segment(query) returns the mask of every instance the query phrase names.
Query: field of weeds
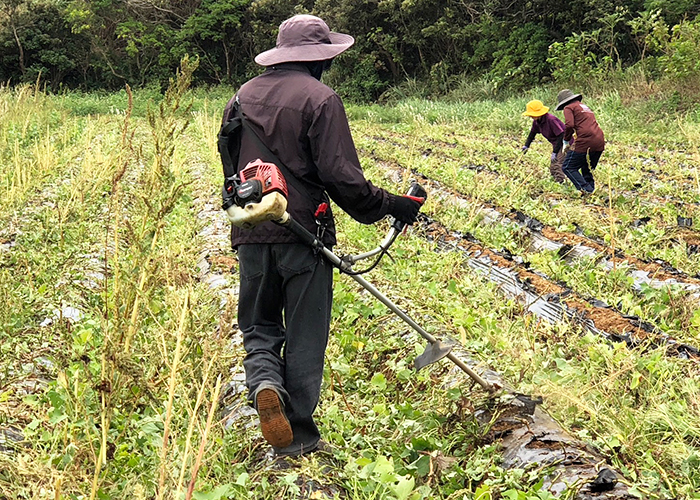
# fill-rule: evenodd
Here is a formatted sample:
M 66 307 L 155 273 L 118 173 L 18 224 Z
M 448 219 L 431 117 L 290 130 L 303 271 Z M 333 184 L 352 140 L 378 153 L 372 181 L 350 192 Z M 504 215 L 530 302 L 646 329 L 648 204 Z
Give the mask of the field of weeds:
M 412 363 L 424 344 L 410 328 L 346 276 L 336 276 L 332 331 L 318 421 L 331 449 L 280 467 L 266 457 L 267 448 L 245 399 L 241 338 L 236 325 L 237 261 L 228 244 L 228 224 L 219 208 L 221 172 L 215 145 L 220 116 L 231 89 L 187 90 L 192 67 L 186 64 L 165 95 L 127 89 L 116 94 L 49 95 L 31 86 L 0 89 L 0 313 L 0 499 L 165 499 L 310 498 L 397 499 L 700 498 L 700 277 L 699 115 L 648 117 L 623 104 L 618 94 L 586 99 L 607 135 L 608 145 L 596 172 L 597 192 L 588 199 L 548 178 L 549 145 L 539 137 L 525 157 L 519 152 L 531 122 L 520 115 L 531 95 L 505 101 L 459 104 L 407 100 L 391 107 L 348 107 L 351 126 L 367 177 L 376 184 L 401 193 L 416 179 L 429 191 L 423 215 L 367 278 L 433 335 L 456 343 L 455 350 L 477 371 L 499 381 L 504 390 L 491 397 L 446 359 L 416 373 Z M 365 227 L 338 213 L 340 253 L 358 253 L 374 248 L 388 231 L 388 221 Z M 595 472 L 610 471 L 613 486 L 593 489 L 586 460 Z M 537 408 L 515 416 L 508 410 L 513 392 Z M 514 435 L 530 436 L 525 444 L 512 444 Z M 543 418 L 552 436 L 537 433 Z

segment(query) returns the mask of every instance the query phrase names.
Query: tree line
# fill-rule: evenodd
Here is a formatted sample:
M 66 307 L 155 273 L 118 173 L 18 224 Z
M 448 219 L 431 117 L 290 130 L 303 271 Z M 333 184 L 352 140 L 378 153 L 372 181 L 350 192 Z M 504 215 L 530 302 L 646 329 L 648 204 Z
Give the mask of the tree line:
M 650 78 L 697 79 L 700 73 L 700 3 L 693 0 L 583 0 L 575 2 L 492 0 L 0 0 L 0 81 L 11 84 L 41 80 L 51 88 L 116 89 L 127 83 L 133 86 L 162 85 L 168 81 L 184 55 L 200 58 L 194 84 L 238 84 L 260 71 L 252 57 L 274 45 L 279 22 L 296 13 L 312 13 L 325 19 L 333 30 L 353 34 L 357 44 L 343 56 L 343 63 L 334 66 L 330 75 L 343 95 L 360 100 L 374 100 L 389 88 L 411 79 L 422 82 L 438 93 L 447 90 L 456 78 L 486 78 L 494 88 L 524 88 L 554 80 L 581 82 L 631 68 L 640 68 Z

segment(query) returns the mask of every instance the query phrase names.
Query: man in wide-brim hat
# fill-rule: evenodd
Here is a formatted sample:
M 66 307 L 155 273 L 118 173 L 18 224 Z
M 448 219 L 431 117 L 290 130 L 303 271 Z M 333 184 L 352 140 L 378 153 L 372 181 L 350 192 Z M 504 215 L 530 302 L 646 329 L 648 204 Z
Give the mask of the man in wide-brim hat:
M 555 116 L 548 112 L 549 108 L 543 104 L 541 100 L 530 100 L 526 106 L 526 110 L 521 114 L 531 117 L 533 120 L 530 132 L 522 149 L 524 155 L 539 132 L 552 144 L 553 149 L 550 158 L 550 173 L 555 182 L 564 183 L 566 178 L 562 170 L 563 161 L 565 156 L 563 150 L 564 124 Z
M 256 56 L 255 61 L 266 68 L 265 72 L 244 84 L 226 106 L 223 118 L 224 125 L 233 117 L 242 115 L 249 126 L 242 130 L 237 165 L 239 170 L 257 158 L 277 164 L 288 179 L 288 211 L 294 219 L 318 237 L 330 249 L 336 242 L 334 221 L 328 204 L 329 198 L 359 222 L 371 224 L 389 214 L 408 224 L 414 223 L 421 203 L 408 197 L 395 195 L 375 186 L 364 177 L 351 135 L 343 103 L 336 93 L 319 80 L 334 58 L 348 49 L 355 40 L 349 35 L 331 32 L 323 19 L 309 15 L 295 15 L 280 25 L 276 46 Z M 248 231 L 232 226 L 232 247 L 238 251 L 240 282 L 238 320 L 247 354 L 243 362 L 250 401 L 258 412 L 262 433 L 278 456 L 295 456 L 314 451 L 320 447 L 320 433 L 313 417 L 319 398 L 331 316 L 333 269 L 330 263 L 285 228 L 265 221 Z
M 595 116 L 588 106 L 582 104 L 582 94 L 574 94 L 569 88 L 558 92 L 556 110 L 563 110 L 565 119 L 564 146 L 569 148 L 563 163 L 562 171 L 584 196 L 595 192 L 595 184 L 592 172 L 597 166 L 605 146 L 605 140 L 604 135 L 596 120 Z

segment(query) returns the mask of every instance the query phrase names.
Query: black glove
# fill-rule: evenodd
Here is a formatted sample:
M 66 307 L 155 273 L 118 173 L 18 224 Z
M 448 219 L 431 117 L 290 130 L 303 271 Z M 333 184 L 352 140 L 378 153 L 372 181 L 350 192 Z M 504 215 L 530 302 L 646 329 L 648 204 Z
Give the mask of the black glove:
M 416 221 L 418 213 L 421 207 L 421 204 L 413 199 L 406 196 L 399 196 L 391 194 L 390 196 L 389 209 L 389 214 L 395 217 L 399 221 L 411 225 Z

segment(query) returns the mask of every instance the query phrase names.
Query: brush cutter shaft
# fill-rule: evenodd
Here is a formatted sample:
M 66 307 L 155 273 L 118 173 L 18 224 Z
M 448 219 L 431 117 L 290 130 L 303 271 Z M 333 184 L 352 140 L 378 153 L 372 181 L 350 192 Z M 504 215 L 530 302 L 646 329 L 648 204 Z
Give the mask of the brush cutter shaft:
M 348 261 L 342 259 L 327 248 L 323 244 L 319 239 L 291 217 L 287 212 L 284 217 L 276 223 L 285 227 L 299 237 L 304 243 L 321 252 L 327 260 L 336 266 L 342 271 L 351 271 L 351 266 Z M 435 344 L 439 340 L 426 331 L 374 286 L 359 275 L 349 274 L 353 279 L 385 305 L 431 344 Z M 447 357 L 485 390 L 492 392 L 495 388 L 472 370 L 462 361 L 450 352 Z
M 360 276 L 354 275 L 350 276 L 367 290 L 410 326 L 425 339 L 433 345 L 438 339 L 426 331 L 404 312 L 370 283 Z M 454 363 L 483 388 L 488 391 L 492 391 L 493 387 L 486 381 L 472 370 L 463 362 L 453 354 L 449 353 L 446 357 Z

